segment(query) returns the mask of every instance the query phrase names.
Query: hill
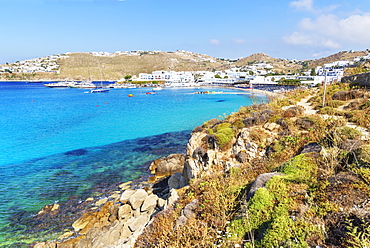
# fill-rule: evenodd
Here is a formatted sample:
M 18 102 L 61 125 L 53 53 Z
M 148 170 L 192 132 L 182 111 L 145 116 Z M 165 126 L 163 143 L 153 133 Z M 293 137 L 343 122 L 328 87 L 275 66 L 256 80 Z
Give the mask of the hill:
M 353 61 L 354 58 L 363 56 L 367 55 L 367 52 L 365 51 L 342 51 L 335 54 L 322 58 L 314 60 L 309 60 L 305 61 L 308 63 L 308 68 L 316 68 L 317 66 L 321 66 L 325 64 L 331 63 L 337 61 Z
M 137 75 L 140 73 L 150 73 L 154 71 L 164 70 L 169 71 L 184 71 L 211 70 L 221 68 L 224 63 L 216 60 L 216 59 L 209 56 L 197 54 L 189 52 L 157 52 L 155 53 L 141 53 L 137 55 L 100 56 L 95 56 L 88 53 L 77 53 L 69 54 L 69 58 L 63 58 L 58 61 L 61 70 L 60 75 L 66 78 L 72 78 L 76 80 L 88 79 L 95 80 L 116 80 L 128 75 Z
M 353 60 L 354 58 L 366 55 L 368 51 L 362 51 L 352 52 L 345 51 L 322 58 L 314 60 L 296 61 L 285 59 L 274 58 L 264 53 L 258 53 L 233 61 L 225 59 L 219 59 L 206 55 L 186 51 L 162 52 L 134 51 L 136 52 L 120 52 L 111 54 L 107 53 L 69 53 L 65 56 L 57 55 L 56 64 L 59 66 L 60 74 L 55 71 L 49 72 L 24 73 L 20 70 L 15 70 L 11 73 L 7 72 L 0 74 L 0 78 L 4 79 L 19 80 L 86 80 L 118 80 L 128 75 L 139 75 L 139 73 L 149 73 L 160 70 L 171 71 L 208 71 L 223 70 L 235 67 L 248 70 L 248 66 L 258 63 L 264 62 L 273 66 L 270 72 L 282 74 L 293 74 L 308 70 L 329 63 L 340 60 Z M 16 62 L 8 66 L 17 66 Z M 40 62 L 41 67 L 46 66 Z M 37 60 L 42 61 L 42 58 Z

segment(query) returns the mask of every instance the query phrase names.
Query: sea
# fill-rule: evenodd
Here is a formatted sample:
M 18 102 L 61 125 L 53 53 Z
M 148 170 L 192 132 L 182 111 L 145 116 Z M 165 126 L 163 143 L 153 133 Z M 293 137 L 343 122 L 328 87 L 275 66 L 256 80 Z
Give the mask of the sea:
M 11 82 L 0 82 L 0 247 L 26 247 L 33 242 L 54 238 L 52 232 L 47 230 L 42 234 L 35 232 L 30 220 L 45 205 L 65 201 L 73 196 L 83 200 L 94 194 L 97 188 L 137 179 L 144 174 L 148 174 L 148 166 L 152 160 L 174 153 L 185 153 L 186 145 L 192 129 L 213 118 L 223 119 L 227 115 L 237 111 L 240 107 L 268 101 L 265 95 L 236 89 L 224 88 L 165 88 L 152 94 L 152 88 L 112 89 L 107 93 L 91 93 L 86 89 L 64 88 L 46 88 L 43 83 Z M 210 90 L 213 94 L 193 94 Z

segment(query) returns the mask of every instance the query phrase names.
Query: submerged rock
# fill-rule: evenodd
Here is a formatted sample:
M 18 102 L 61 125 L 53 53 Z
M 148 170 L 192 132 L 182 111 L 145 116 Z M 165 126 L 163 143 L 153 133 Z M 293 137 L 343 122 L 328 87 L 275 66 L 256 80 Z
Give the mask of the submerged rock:
M 69 151 L 63 154 L 66 154 L 64 155 L 73 156 L 80 156 L 84 155 L 88 153 L 88 151 L 84 149 L 78 149 L 76 150 Z

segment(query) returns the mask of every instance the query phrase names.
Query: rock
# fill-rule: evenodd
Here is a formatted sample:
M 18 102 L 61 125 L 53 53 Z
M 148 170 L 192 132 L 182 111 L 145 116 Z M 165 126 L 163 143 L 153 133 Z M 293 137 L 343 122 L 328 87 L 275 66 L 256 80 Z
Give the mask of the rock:
M 276 130 L 280 128 L 280 125 L 276 123 L 266 123 L 264 126 L 264 128 L 270 131 L 272 131 Z
M 133 193 L 129 199 L 129 202 L 132 208 L 135 210 L 141 207 L 141 206 L 144 201 L 148 196 L 147 192 L 143 189 L 138 189 L 134 194 Z
M 151 173 L 156 175 L 157 176 L 167 176 L 177 172 L 182 172 L 184 167 L 185 155 L 183 154 L 172 154 L 167 157 L 158 159 L 152 162 L 150 166 Z
M 112 205 L 109 211 L 111 213 L 109 217 L 108 216 L 108 221 L 113 222 L 113 221 L 118 220 L 118 213 L 120 206 L 120 205 L 116 203 Z
M 98 220 L 97 217 L 96 212 L 90 212 L 83 214 L 80 218 L 73 223 L 72 226 L 74 228 L 75 232 L 77 232 L 83 229 L 90 223 L 95 222 Z
M 144 214 L 142 215 L 141 215 L 137 218 L 128 226 L 131 231 L 134 232 L 137 230 L 141 229 L 147 224 L 149 220 L 149 216 Z
M 101 199 L 96 202 L 95 201 L 95 206 L 100 206 L 106 203 L 108 200 L 107 198 L 103 198 L 105 199 Z
M 136 191 L 131 189 L 126 189 L 128 190 L 125 190 L 122 194 L 120 198 L 120 202 L 124 204 L 127 203 L 130 198 Z
M 248 161 L 248 157 L 245 152 L 241 152 L 237 153 L 235 158 L 236 158 L 237 161 L 244 164 L 245 163 Z
M 163 208 L 165 206 L 166 202 L 166 200 L 161 198 L 158 198 L 157 205 L 159 208 Z
M 199 201 L 196 199 L 194 199 L 194 200 L 187 204 L 182 211 L 182 215 L 184 215 L 187 219 L 194 218 L 196 217 L 196 213 L 195 211 L 199 206 Z
M 253 183 L 249 192 L 248 191 L 247 200 L 250 199 L 259 188 L 264 187 L 265 184 L 274 176 L 278 175 L 282 175 L 281 173 L 273 172 L 269 173 L 266 173 L 259 175 Z
M 175 173 L 169 178 L 168 183 L 168 185 L 170 189 L 175 188 L 173 189 L 178 189 L 182 188 L 187 185 L 187 181 L 183 175 L 182 173 Z
M 322 148 L 318 143 L 314 142 L 310 143 L 304 146 L 303 151 L 302 149 L 301 154 L 306 153 L 320 153 L 322 149 Z
M 172 206 L 173 206 L 176 201 L 178 201 L 179 197 L 179 196 L 176 190 L 175 189 L 171 189 L 170 194 L 170 195 L 167 201 L 167 206 L 165 207 Z
M 121 230 L 121 234 L 120 239 L 126 239 L 132 235 L 132 233 L 128 226 L 128 225 L 125 224 L 122 228 Z
M 200 126 L 195 127 L 192 131 L 193 133 L 198 132 L 203 132 L 204 130 L 204 128 Z
M 362 98 L 364 95 L 364 93 L 358 90 L 353 90 L 349 91 L 338 91 L 333 94 L 332 98 L 333 100 L 337 100 L 346 101 L 358 98 Z
M 305 117 L 297 119 L 296 124 L 300 126 L 302 129 L 307 130 L 311 128 L 315 125 L 315 122 L 309 118 L 308 117 Z
M 209 148 L 211 149 L 215 149 L 218 145 L 217 143 L 217 139 L 215 135 L 207 135 L 206 138 L 207 143 Z
M 118 218 L 121 219 L 127 219 L 131 217 L 132 217 L 132 209 L 130 205 L 129 204 L 125 204 L 121 206 L 120 206 L 118 210 Z
M 304 108 L 300 106 L 293 106 L 291 107 L 284 111 L 284 112 L 283 116 L 287 118 L 295 117 L 303 114 L 304 112 Z
M 205 148 L 199 147 L 195 149 L 192 155 L 193 158 L 197 160 L 203 160 L 203 158 L 206 153 L 207 152 L 203 149 Z
M 185 161 L 185 163 L 183 173 L 183 175 L 187 181 L 188 181 L 193 178 L 197 178 L 197 177 L 200 173 L 200 167 L 196 161 L 195 159 L 190 158 Z
M 143 212 L 150 211 L 154 210 L 157 205 L 158 198 L 159 197 L 153 194 L 151 195 L 150 195 L 146 198 L 141 207 L 141 211 Z
M 183 226 L 187 223 L 188 219 L 183 215 L 181 215 L 177 220 L 176 219 L 175 230 L 182 227 Z
M 250 127 L 254 125 L 254 118 L 250 117 L 246 117 L 248 118 L 244 118 L 242 121 L 245 126 L 246 127 Z
M 69 151 L 63 154 L 66 154 L 64 155 L 73 156 L 80 156 L 84 155 L 88 153 L 88 151 L 84 149 L 78 149 L 76 150 Z

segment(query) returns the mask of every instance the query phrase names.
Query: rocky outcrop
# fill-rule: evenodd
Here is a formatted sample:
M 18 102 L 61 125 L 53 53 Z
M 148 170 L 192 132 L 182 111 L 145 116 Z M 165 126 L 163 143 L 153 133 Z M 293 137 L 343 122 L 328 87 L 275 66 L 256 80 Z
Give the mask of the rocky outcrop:
M 346 101 L 358 98 L 362 98 L 364 95 L 364 93 L 359 90 L 351 90 L 349 91 L 337 91 L 332 97 L 333 100 L 337 100 Z
M 362 87 L 369 88 L 370 86 L 370 73 L 368 72 L 369 73 L 358 74 L 350 76 L 344 77 L 341 80 L 342 83 L 347 83 L 354 87 Z
M 185 155 L 181 154 L 172 154 L 168 156 L 167 157 L 158 159 L 152 162 L 149 169 L 150 169 L 151 173 L 154 174 L 159 177 L 165 176 L 169 176 L 177 172 L 182 172 L 183 170 L 185 159 Z
M 155 214 L 164 209 L 171 206 L 177 201 L 178 197 L 177 192 L 173 190 L 168 195 L 168 200 L 160 198 L 155 194 L 149 193 L 143 189 L 127 189 L 116 198 L 104 199 L 105 203 L 97 210 L 88 212 L 84 214 L 72 224 L 74 231 L 62 236 L 56 241 L 45 242 L 36 244 L 34 247 L 41 248 L 47 248 L 51 247 L 56 248 L 70 247 L 77 248 L 92 248 L 115 247 L 133 247 L 136 239 L 139 236 Z M 96 205 L 100 201 L 96 201 Z

